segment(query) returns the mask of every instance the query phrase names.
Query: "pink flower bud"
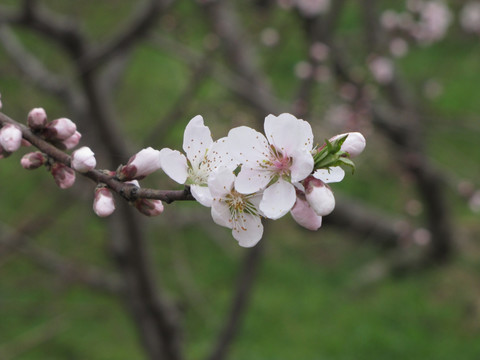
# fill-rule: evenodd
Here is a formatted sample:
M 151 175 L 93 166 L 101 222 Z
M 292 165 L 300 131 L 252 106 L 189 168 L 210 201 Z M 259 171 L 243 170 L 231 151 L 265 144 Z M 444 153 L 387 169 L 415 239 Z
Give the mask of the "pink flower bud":
M 46 126 L 47 120 L 47 116 L 45 110 L 42 108 L 34 108 L 29 112 L 27 122 L 28 126 L 33 130 L 42 129 Z
M 306 199 L 309 204 L 316 214 L 320 216 L 325 216 L 331 213 L 335 206 L 335 199 L 333 193 L 327 185 L 320 180 L 313 177 L 314 176 L 310 176 L 304 180 L 305 191 Z
M 0 109 L 1 111 L 3 104 L 2 106 L 1 95 L 0 93 Z
M 74 170 L 68 167 L 61 163 L 54 163 L 51 167 L 50 171 L 54 178 L 55 182 L 61 189 L 65 189 L 70 187 L 74 185 L 75 179 L 75 174 Z
M 307 201 L 303 192 L 299 194 L 297 190 L 297 199 L 294 206 L 290 212 L 294 220 L 300 225 L 305 228 L 313 231 L 317 230 L 321 227 L 322 223 L 322 217 L 316 214 Z
M 0 144 L 6 152 L 13 152 L 19 149 L 21 145 L 22 137 L 22 133 L 20 129 L 16 126 L 12 124 L 5 124 L 0 130 Z
M 94 169 L 96 165 L 96 160 L 92 151 L 89 147 L 81 147 L 72 154 L 71 160 L 71 164 L 72 168 L 79 172 L 84 173 Z
M 108 188 L 104 187 L 98 187 L 95 191 L 95 195 L 94 199 L 93 208 L 94 212 L 100 217 L 106 217 L 110 215 L 114 212 L 115 208 L 115 203 L 114 198 L 112 192 Z
M 348 133 L 337 135 L 333 137 L 329 140 L 331 142 L 343 136 L 348 135 L 341 147 L 341 151 L 347 152 L 351 157 L 357 156 L 362 153 L 366 146 L 366 139 L 361 133 L 357 132 Z
M 53 121 L 47 124 L 45 128 L 44 133 L 45 137 L 50 140 L 61 140 L 59 141 L 65 140 L 75 134 L 76 130 L 76 125 L 70 120 L 66 118 L 61 118 Z
M 47 160 L 44 154 L 40 152 L 36 151 L 38 152 L 31 152 L 24 155 L 21 160 L 21 164 L 23 168 L 31 170 L 32 169 L 36 169 L 45 164 Z
M 82 136 L 77 130 L 73 135 L 66 139 L 62 141 L 61 142 L 67 150 L 73 149 L 73 148 L 77 146 Z
M 142 199 L 137 199 L 134 204 L 135 208 L 141 212 L 143 214 L 149 216 L 156 216 L 162 213 L 164 209 L 164 207 L 161 201 L 160 200 Z
M 119 176 L 122 180 L 141 179 L 155 171 L 161 168 L 160 161 L 160 151 L 154 149 L 150 147 L 140 151 L 135 155 L 131 157 L 126 165 L 121 167 L 119 171 Z
M 391 83 L 394 78 L 394 66 L 393 61 L 385 57 L 375 57 L 368 64 L 371 72 L 374 78 L 379 84 L 384 85 Z

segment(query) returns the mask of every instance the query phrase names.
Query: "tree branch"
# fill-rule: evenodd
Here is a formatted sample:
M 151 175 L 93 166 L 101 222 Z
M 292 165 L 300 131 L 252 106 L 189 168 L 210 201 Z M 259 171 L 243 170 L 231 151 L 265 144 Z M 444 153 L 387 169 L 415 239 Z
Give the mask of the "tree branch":
M 226 358 L 229 349 L 239 330 L 247 308 L 253 285 L 258 273 L 258 269 L 261 261 L 265 244 L 265 239 L 249 250 L 244 258 L 243 264 L 240 270 L 230 308 L 228 315 L 225 320 L 224 324 L 212 351 L 207 358 L 209 360 L 221 360 Z
M 44 249 L 31 244 L 29 233 L 33 231 L 37 232 L 39 226 L 45 228 L 53 220 L 43 216 L 32 219 L 24 224 L 21 228 L 13 232 L 8 236 L 0 236 L 0 246 L 2 256 L 14 251 L 19 253 L 27 257 L 39 266 L 53 273 L 63 279 L 69 282 L 73 281 L 104 292 L 117 294 L 123 291 L 123 285 L 118 277 L 97 268 L 83 264 L 79 264 L 70 259 L 67 259 L 50 250 Z
M 136 41 L 147 33 L 151 29 L 158 19 L 160 15 L 168 6 L 172 0 L 150 0 L 143 5 L 140 4 L 135 13 L 121 29 L 107 41 L 103 44 L 94 48 L 89 49 L 80 62 L 80 67 L 86 72 L 90 71 L 97 68 L 111 59 L 115 56 L 124 52 L 130 47 L 134 45 Z
M 169 204 L 174 201 L 187 200 L 195 200 L 191 194 L 188 186 L 183 190 L 160 190 L 145 188 L 139 188 L 134 185 L 125 183 L 118 180 L 113 176 L 99 170 L 94 170 L 80 174 L 90 179 L 97 183 L 104 183 L 111 189 L 128 201 L 134 201 L 141 198 L 162 200 Z M 70 167 L 71 161 L 70 156 L 54 146 L 31 132 L 29 128 L 17 122 L 0 112 L 0 125 L 13 124 L 20 128 L 24 138 L 33 145 L 56 161 Z

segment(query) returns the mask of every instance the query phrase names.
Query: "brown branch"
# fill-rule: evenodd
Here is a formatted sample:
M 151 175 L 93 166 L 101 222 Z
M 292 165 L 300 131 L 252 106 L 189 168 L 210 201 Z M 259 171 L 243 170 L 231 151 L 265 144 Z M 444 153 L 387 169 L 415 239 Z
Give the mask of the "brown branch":
M 241 75 L 236 73 L 229 67 L 227 68 L 218 62 L 212 61 L 211 68 L 212 78 L 225 88 L 229 90 L 250 106 L 259 112 L 260 115 L 265 115 L 265 113 L 280 113 L 286 111 L 288 106 L 276 98 L 271 100 L 272 104 L 268 105 L 263 99 L 263 96 L 258 97 L 256 91 L 252 90 L 252 86 L 250 82 Z M 204 59 L 204 55 L 199 53 L 192 49 L 180 43 L 159 34 L 154 34 L 151 38 L 152 43 L 184 63 L 193 68 L 198 68 Z
M 152 144 L 154 141 L 159 144 L 165 143 L 169 133 L 173 126 L 181 119 L 188 108 L 188 104 L 192 101 L 194 97 L 204 83 L 205 77 L 210 73 L 210 54 L 207 54 L 201 64 L 197 68 L 193 70 L 193 73 L 189 82 L 185 87 L 184 91 L 177 99 L 165 116 L 155 125 L 150 132 L 150 136 L 148 136 L 143 144 Z
M 48 217 L 40 216 L 29 221 L 8 236 L 0 236 L 0 248 L 2 251 L 2 256 L 12 252 L 17 252 L 28 258 L 41 267 L 53 273 L 68 282 L 72 281 L 86 285 L 91 288 L 109 293 L 119 294 L 122 291 L 123 285 L 118 277 L 107 273 L 103 270 L 87 265 L 78 263 L 70 259 L 67 259 L 52 251 L 31 244 L 30 237 L 30 232 L 38 233 L 39 227 L 44 228 L 55 220 Z
M 257 276 L 260 263 L 262 258 L 265 240 L 263 240 L 252 248 L 247 250 L 236 284 L 235 290 L 230 307 L 229 311 L 217 340 L 211 353 L 207 358 L 209 360 L 220 360 L 225 359 L 231 345 L 238 333 L 248 305 L 254 282 Z
M 417 190 L 423 201 L 427 216 L 427 224 L 432 236 L 432 244 L 425 260 L 426 265 L 433 263 L 442 263 L 451 257 L 453 250 L 453 229 L 450 215 L 444 193 L 444 175 L 432 165 L 430 160 L 425 154 L 423 143 L 419 111 L 417 110 L 413 99 L 409 98 L 408 93 L 402 86 L 397 76 L 388 84 L 382 87 L 384 91 L 388 105 L 383 107 L 377 104 L 372 104 L 371 108 L 372 122 L 395 146 L 400 163 L 404 169 L 413 176 Z M 335 73 L 340 82 L 348 82 L 353 84 L 359 89 L 364 88 L 364 83 L 353 78 L 348 70 L 345 54 L 337 46 L 332 48 L 334 61 Z M 371 44 L 372 49 L 376 44 Z
M 272 93 L 262 73 L 256 65 L 252 46 L 242 33 L 241 21 L 238 17 L 238 13 L 233 7 L 232 2 L 224 1 L 212 1 L 205 4 L 206 13 L 213 29 L 215 33 L 221 40 L 225 56 L 229 66 L 246 82 L 250 93 L 248 100 L 260 111 L 265 115 L 279 112 L 278 102 Z
M 88 50 L 80 62 L 80 67 L 86 72 L 90 71 L 102 65 L 118 54 L 125 52 L 128 48 L 133 46 L 138 39 L 145 35 L 155 24 L 161 14 L 168 6 L 172 0 L 150 0 L 143 5 L 141 3 L 136 12 L 120 30 L 107 41 L 103 44 L 94 48 Z
M 5 23 L 24 26 L 36 31 L 46 37 L 54 41 L 68 51 L 73 59 L 78 59 L 83 52 L 85 47 L 84 36 L 80 30 L 75 20 L 52 12 L 40 5 L 35 1 L 25 1 L 22 9 L 15 11 L 8 8 L 0 8 L 0 23 Z
M 65 320 L 62 315 L 50 319 L 43 323 L 29 330 L 9 343 L 0 344 L 0 358 L 3 360 L 14 360 L 19 358 L 23 354 L 34 348 L 47 342 L 56 337 L 61 332 L 65 331 L 67 327 Z
M 134 185 L 125 183 L 118 180 L 113 176 L 99 170 L 94 170 L 80 174 L 90 179 L 97 183 L 104 183 L 111 189 L 128 201 L 134 201 L 141 198 L 162 200 L 169 204 L 174 201 L 189 200 L 195 200 L 191 194 L 188 187 L 183 190 L 160 190 L 145 188 L 139 188 Z M 10 118 L 6 115 L 0 112 L 0 125 L 13 124 L 20 128 L 24 138 L 37 148 L 58 162 L 62 163 L 67 166 L 70 166 L 71 160 L 70 156 L 56 147 L 33 133 L 30 129 Z
M 43 90 L 57 96 L 63 96 L 67 88 L 66 84 L 59 77 L 47 70 L 41 62 L 24 48 L 12 32 L 7 26 L 0 26 L 0 41 L 8 54 L 14 61 L 15 65 L 32 80 L 32 82 Z
M 332 42 L 332 38 L 334 35 L 338 21 L 342 13 L 343 7 L 345 4 L 345 0 L 337 0 L 332 3 L 332 7 L 327 15 L 314 17 L 313 19 L 308 17 L 302 17 L 306 33 L 306 37 L 308 40 L 307 49 L 310 50 L 313 45 L 318 42 L 328 45 Z M 294 111 L 299 117 L 305 117 L 309 115 L 311 104 L 311 99 L 316 81 L 313 74 L 301 81 L 295 97 L 294 106 L 295 106 Z M 308 60 L 310 65 L 314 71 L 321 63 L 313 56 L 309 53 Z

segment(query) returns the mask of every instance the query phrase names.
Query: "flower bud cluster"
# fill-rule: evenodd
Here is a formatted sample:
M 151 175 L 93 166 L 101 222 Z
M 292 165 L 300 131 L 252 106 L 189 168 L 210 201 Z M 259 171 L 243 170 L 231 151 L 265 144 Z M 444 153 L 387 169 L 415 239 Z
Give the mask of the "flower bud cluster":
M 44 154 L 37 152 L 28 153 L 21 159 L 21 165 L 26 169 L 35 169 L 45 165 L 54 178 L 55 182 L 60 188 L 65 189 L 70 187 L 74 184 L 75 178 L 75 171 L 83 173 L 93 170 L 96 166 L 96 160 L 91 149 L 87 147 L 82 147 L 72 153 L 70 167 L 60 163 L 55 162 Z M 80 143 L 81 135 L 77 130 L 76 124 L 69 119 L 65 118 L 61 118 L 48 122 L 46 111 L 42 108 L 34 108 L 29 113 L 27 119 L 27 124 L 33 133 L 63 150 L 69 150 L 74 148 Z

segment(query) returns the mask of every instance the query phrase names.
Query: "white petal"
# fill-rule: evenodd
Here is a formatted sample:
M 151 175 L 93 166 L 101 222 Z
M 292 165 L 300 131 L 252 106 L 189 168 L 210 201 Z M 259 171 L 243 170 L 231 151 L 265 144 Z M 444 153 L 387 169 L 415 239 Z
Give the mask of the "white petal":
M 178 183 L 183 184 L 186 182 L 188 175 L 188 170 L 186 157 L 177 150 L 172 150 L 168 148 L 165 148 L 160 151 L 160 157 L 161 167 L 166 174 L 172 179 Z
M 231 170 L 227 168 L 222 168 L 217 171 L 212 173 L 209 177 L 208 182 L 208 188 L 210 192 L 212 197 L 220 199 L 225 197 L 226 195 L 230 193 L 233 187 L 235 176 Z
M 328 169 L 319 169 L 312 175 L 316 178 L 324 182 L 325 183 L 334 183 L 342 181 L 345 175 L 345 172 L 341 167 L 337 166 L 336 167 L 332 167 Z
M 245 247 L 252 247 L 256 245 L 260 240 L 263 234 L 263 226 L 260 217 L 248 214 L 242 214 L 240 218 L 238 219 L 235 227 L 233 228 L 232 233 L 233 237 L 238 241 L 240 246 Z
M 190 188 L 192 194 L 195 199 L 202 205 L 208 207 L 210 207 L 212 203 L 213 198 L 212 197 L 208 187 L 207 186 L 195 185 L 191 185 Z
M 296 194 L 294 186 L 292 184 L 281 179 L 264 190 L 263 197 L 260 203 L 260 209 L 265 216 L 274 220 L 283 216 L 291 210 L 295 203 L 296 199 Z
M 198 115 L 191 120 L 186 127 L 184 134 L 183 148 L 192 166 L 192 167 L 196 168 L 198 165 L 204 158 L 208 149 L 210 148 L 213 143 L 210 130 L 204 123 L 202 116 Z
M 300 225 L 305 228 L 313 231 L 317 230 L 321 227 L 322 223 L 322 217 L 316 214 L 314 210 L 310 206 L 306 200 L 297 197 L 296 203 L 290 212 L 294 220 Z
M 291 182 L 297 182 L 301 181 L 311 174 L 314 166 L 314 160 L 312 155 L 310 151 L 302 150 L 296 150 L 292 156 L 293 161 L 290 168 L 291 174 Z
M 228 142 L 231 148 L 231 151 L 239 162 L 240 163 L 247 163 L 253 167 L 254 166 L 263 160 L 267 159 L 269 152 L 268 142 L 266 140 L 264 135 L 251 128 L 245 126 L 241 126 L 230 130 L 228 134 Z
M 241 170 L 237 176 L 235 180 L 235 188 L 239 193 L 244 194 L 250 194 L 259 191 L 263 189 L 267 186 L 270 181 L 272 176 L 270 172 L 264 170 L 252 168 L 245 164 L 244 163 Z
M 212 218 L 216 224 L 232 229 L 232 224 L 230 211 L 228 205 L 222 202 L 217 201 L 213 201 L 212 204 L 211 208 L 211 212 Z
M 313 145 L 313 133 L 310 124 L 304 120 L 298 119 L 294 116 L 284 112 L 277 117 L 273 115 L 268 115 L 265 120 L 264 127 L 266 136 L 269 143 L 275 146 L 278 150 L 283 151 L 289 154 L 298 149 L 304 149 L 310 151 Z
M 211 170 L 214 171 L 221 167 L 226 167 L 232 169 L 232 171 L 240 164 L 234 155 L 227 137 L 224 137 L 214 142 L 209 150 L 207 155 L 208 159 L 208 164 Z

